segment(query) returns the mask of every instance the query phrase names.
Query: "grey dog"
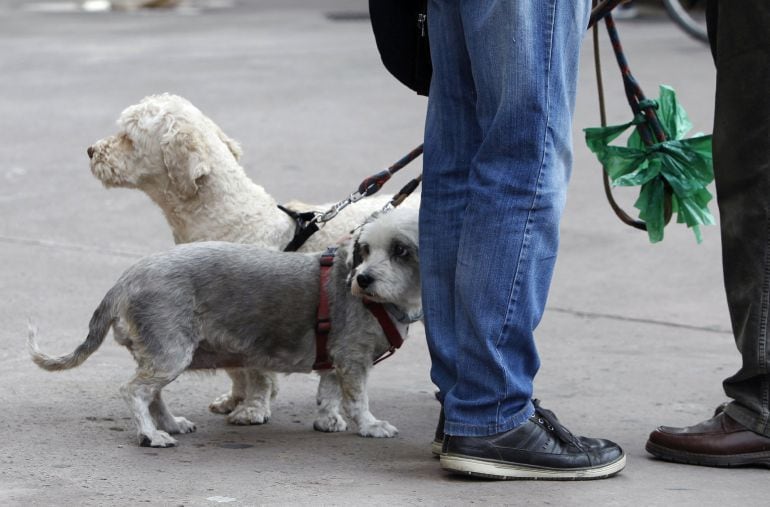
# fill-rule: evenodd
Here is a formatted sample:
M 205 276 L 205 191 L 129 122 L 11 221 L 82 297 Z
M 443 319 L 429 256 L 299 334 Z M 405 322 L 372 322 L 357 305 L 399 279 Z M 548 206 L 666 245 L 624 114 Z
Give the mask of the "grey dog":
M 316 358 L 315 328 L 320 289 L 320 254 L 272 252 L 250 245 L 216 242 L 184 244 L 169 251 L 144 258 L 128 269 L 107 293 L 93 315 L 86 340 L 67 356 L 49 357 L 38 349 L 35 330 L 30 326 L 28 345 L 34 363 L 50 372 L 78 367 L 100 346 L 111 327 L 116 341 L 130 350 L 138 365 L 135 376 L 120 389 L 136 421 L 140 446 L 165 447 L 177 445 L 171 434 L 195 432 L 195 425 L 184 417 L 174 417 L 161 398 L 161 390 L 186 370 L 231 367 L 252 367 L 287 373 L 311 372 Z M 366 384 L 372 362 L 391 347 L 377 319 L 364 306 L 363 297 L 382 304 L 403 337 L 409 323 L 421 318 L 417 217 L 416 210 L 399 209 L 369 221 L 337 249 L 326 287 L 331 321 L 327 352 L 335 368 L 321 371 L 317 399 L 319 411 L 313 428 L 327 432 L 344 431 L 348 426 L 339 409 L 343 408 L 362 436 L 393 437 L 398 430 L 387 421 L 377 420 L 369 411 Z

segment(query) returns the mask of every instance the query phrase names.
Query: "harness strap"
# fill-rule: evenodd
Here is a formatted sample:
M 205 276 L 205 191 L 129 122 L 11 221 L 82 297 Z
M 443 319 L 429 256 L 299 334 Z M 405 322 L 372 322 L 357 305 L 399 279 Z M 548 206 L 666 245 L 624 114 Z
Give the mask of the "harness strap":
M 364 298 L 364 305 L 374 316 L 377 320 L 385 334 L 390 344 L 390 348 L 384 354 L 374 361 L 374 365 L 393 355 L 397 349 L 403 345 L 404 341 L 401 335 L 384 306 L 380 304 Z
M 327 287 L 336 252 L 336 247 L 329 247 L 320 258 L 320 288 L 316 322 L 316 358 L 312 368 L 316 370 L 326 370 L 334 368 L 328 353 L 328 340 L 331 328 L 329 301 Z M 383 304 L 364 299 L 364 305 L 374 316 L 385 334 L 390 346 L 384 354 L 374 361 L 375 365 L 394 354 L 396 350 L 403 345 L 404 340 Z
M 279 209 L 291 217 L 296 222 L 295 232 L 294 236 L 290 242 L 284 249 L 285 252 L 295 252 L 306 242 L 309 237 L 319 230 L 319 226 L 315 220 L 318 214 L 317 212 L 306 212 L 300 213 L 287 208 L 281 205 L 277 205 Z
M 319 303 L 317 312 L 316 327 L 316 358 L 312 368 L 315 370 L 322 370 L 334 368 L 328 353 L 328 339 L 331 328 L 328 292 L 326 289 L 330 277 L 330 273 L 336 251 L 336 247 L 329 247 L 320 258 L 320 282 Z

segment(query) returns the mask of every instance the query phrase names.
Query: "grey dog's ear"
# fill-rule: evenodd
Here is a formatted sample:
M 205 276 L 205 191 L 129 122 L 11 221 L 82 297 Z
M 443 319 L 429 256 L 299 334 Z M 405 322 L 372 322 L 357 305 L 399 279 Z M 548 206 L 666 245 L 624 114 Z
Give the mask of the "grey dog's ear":
M 346 255 L 345 259 L 345 263 L 348 273 L 352 273 L 353 269 L 360 263 L 360 255 L 357 250 L 359 248 L 359 244 L 357 240 L 358 234 L 354 237 L 350 238 L 344 243 L 344 247 Z
M 163 160 L 168 172 L 169 178 L 183 199 L 189 199 L 197 193 L 199 185 L 199 179 L 211 173 L 211 168 L 206 147 L 200 134 L 191 126 L 175 125 L 161 140 L 161 147 Z
M 348 270 L 349 276 L 352 276 L 353 271 L 362 261 L 359 241 L 364 230 L 368 224 L 374 221 L 381 216 L 381 212 L 374 212 L 373 214 L 366 218 L 366 220 L 358 227 L 351 231 L 352 236 L 347 243 L 347 247 L 346 266 Z
M 351 285 L 355 269 L 362 261 L 361 257 L 359 240 L 361 231 L 361 228 L 353 231 L 353 235 L 345 240 L 343 245 L 341 245 L 345 252 L 345 263 L 347 274 L 346 284 Z

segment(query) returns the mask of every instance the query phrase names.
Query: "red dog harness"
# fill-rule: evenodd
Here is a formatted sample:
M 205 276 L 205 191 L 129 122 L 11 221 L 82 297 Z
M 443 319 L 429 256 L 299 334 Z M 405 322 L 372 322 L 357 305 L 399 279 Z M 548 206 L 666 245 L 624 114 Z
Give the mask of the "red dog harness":
M 329 247 L 320 258 L 320 284 L 319 301 L 316 324 L 316 359 L 313 365 L 314 370 L 333 369 L 333 364 L 328 353 L 328 339 L 331 328 L 328 292 L 326 291 L 337 248 Z M 390 348 L 372 364 L 376 364 L 389 357 L 402 345 L 404 341 L 400 333 L 383 305 L 365 298 L 363 303 L 377 320 L 390 344 Z

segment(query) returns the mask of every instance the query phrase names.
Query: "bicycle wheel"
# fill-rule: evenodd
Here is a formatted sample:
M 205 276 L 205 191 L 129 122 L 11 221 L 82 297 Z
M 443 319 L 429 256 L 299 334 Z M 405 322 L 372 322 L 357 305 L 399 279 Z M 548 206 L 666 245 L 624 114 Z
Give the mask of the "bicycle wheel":
M 703 42 L 708 42 L 705 14 L 705 2 L 697 0 L 663 0 L 666 10 L 673 21 L 689 35 Z

